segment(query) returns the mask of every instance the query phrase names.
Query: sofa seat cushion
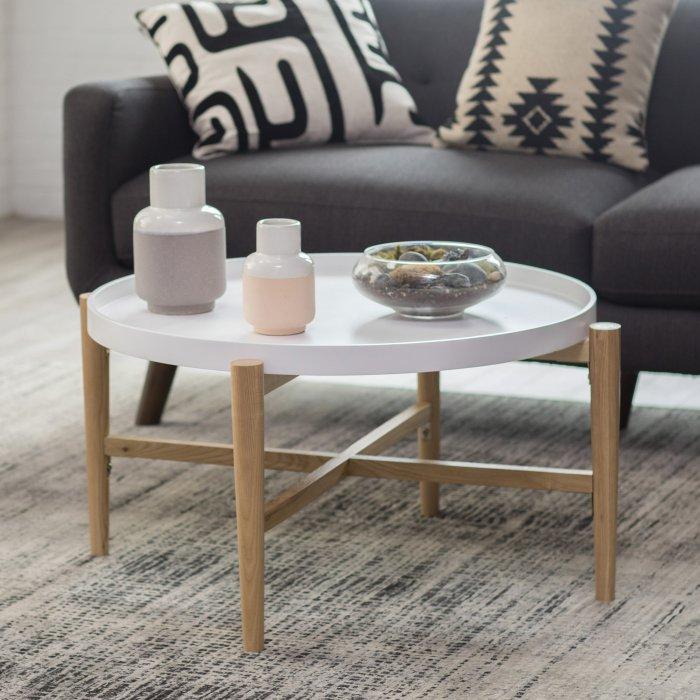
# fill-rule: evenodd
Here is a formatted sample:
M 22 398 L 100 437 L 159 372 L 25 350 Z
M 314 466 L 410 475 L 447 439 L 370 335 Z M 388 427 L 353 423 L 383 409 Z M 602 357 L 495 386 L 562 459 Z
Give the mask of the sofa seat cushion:
M 700 166 L 692 166 L 672 173 L 644 188 L 602 215 L 595 225 L 593 249 L 593 282 L 601 297 L 617 303 L 644 306 L 700 309 L 700 217 L 697 212 L 700 201 Z
M 228 256 L 245 256 L 254 249 L 255 221 L 268 217 L 288 217 L 302 220 L 303 248 L 309 252 L 361 250 L 374 243 L 416 239 L 443 239 L 476 242 L 491 246 L 507 260 L 541 266 L 589 280 L 591 268 L 591 241 L 593 221 L 603 212 L 646 184 L 641 176 L 601 164 L 575 159 L 548 159 L 519 154 L 471 152 L 402 145 L 362 146 L 336 146 L 311 149 L 261 152 L 230 156 L 207 162 L 207 201 L 226 215 Z M 149 174 L 145 173 L 117 189 L 112 199 L 116 252 L 122 263 L 130 264 L 132 256 L 132 223 L 134 215 L 147 204 Z

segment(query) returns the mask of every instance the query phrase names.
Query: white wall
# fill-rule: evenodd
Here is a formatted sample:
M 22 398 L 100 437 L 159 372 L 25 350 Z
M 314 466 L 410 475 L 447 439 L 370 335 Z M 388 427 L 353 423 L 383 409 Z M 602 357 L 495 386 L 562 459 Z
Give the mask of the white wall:
M 0 0 L 0 217 L 10 213 L 11 209 L 10 198 L 10 187 L 9 174 L 10 168 L 9 129 L 8 124 L 9 118 L 7 94 L 9 90 L 9 43 L 8 39 L 9 5 L 8 0 Z
M 19 215 L 42 217 L 61 217 L 62 212 L 62 99 L 68 88 L 83 82 L 164 73 L 164 67 L 155 49 L 137 29 L 133 16 L 135 10 L 158 3 L 145 0 L 0 0 L 10 4 L 8 18 L 10 66 L 9 115 L 11 139 L 10 157 L 12 166 L 10 193 L 11 209 Z

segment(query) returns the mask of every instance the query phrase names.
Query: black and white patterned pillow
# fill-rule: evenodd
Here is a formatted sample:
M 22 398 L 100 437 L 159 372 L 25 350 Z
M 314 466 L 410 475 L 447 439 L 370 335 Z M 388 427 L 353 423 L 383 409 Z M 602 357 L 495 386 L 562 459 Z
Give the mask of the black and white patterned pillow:
M 391 64 L 369 0 L 244 0 L 236 2 L 199 2 L 160 4 L 137 13 L 137 20 L 154 41 L 169 68 L 170 77 L 188 109 L 192 125 L 199 138 L 194 150 L 195 157 L 206 158 L 224 153 L 317 143 L 373 142 L 429 143 L 434 132 L 419 121 L 414 101 Z
M 638 171 L 648 168 L 645 135 L 647 104 L 660 46 L 677 0 L 486 0 L 478 38 L 457 93 L 455 114 L 451 123 L 439 129 L 440 139 L 448 145 L 501 149 L 543 154 L 576 156 L 620 165 Z

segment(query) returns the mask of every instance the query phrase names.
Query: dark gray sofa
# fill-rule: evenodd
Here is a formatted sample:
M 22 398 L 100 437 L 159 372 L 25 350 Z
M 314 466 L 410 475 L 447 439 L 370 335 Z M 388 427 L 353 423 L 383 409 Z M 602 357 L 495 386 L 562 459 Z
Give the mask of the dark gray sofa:
M 700 41 L 700 0 L 681 0 L 664 42 L 653 87 L 647 125 L 652 171 L 643 175 L 584 160 L 400 146 L 336 146 L 235 155 L 207 162 L 208 201 L 226 214 L 229 257 L 247 255 L 253 248 L 255 222 L 262 217 L 293 217 L 303 221 L 304 245 L 307 251 L 356 251 L 380 241 L 429 237 L 474 241 L 493 246 L 505 259 L 554 269 L 590 282 L 600 295 L 599 318 L 623 324 L 623 425 L 639 370 L 700 373 Z M 75 295 L 132 271 L 132 217 L 147 204 L 147 169 L 157 162 L 189 160 L 194 137 L 179 99 L 165 76 L 78 86 L 65 99 L 65 200 L 68 276 Z M 438 126 L 451 115 L 456 89 L 478 30 L 482 0 L 372 0 L 392 58 L 428 124 Z M 139 421 L 157 422 L 172 376 L 172 369 L 152 366 Z

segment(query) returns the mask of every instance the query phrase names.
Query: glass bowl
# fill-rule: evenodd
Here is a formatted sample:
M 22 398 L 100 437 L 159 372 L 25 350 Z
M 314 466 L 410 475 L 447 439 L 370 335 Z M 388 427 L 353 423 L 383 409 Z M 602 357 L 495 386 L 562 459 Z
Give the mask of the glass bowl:
M 458 317 L 466 309 L 492 296 L 503 287 L 506 276 L 506 268 L 500 257 L 490 248 L 476 244 L 441 241 L 409 241 L 375 245 L 366 249 L 354 267 L 352 275 L 355 285 L 364 296 L 409 318 L 428 319 Z

